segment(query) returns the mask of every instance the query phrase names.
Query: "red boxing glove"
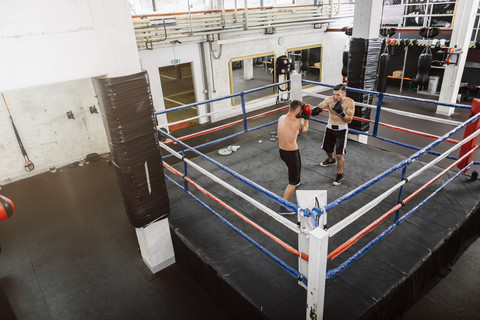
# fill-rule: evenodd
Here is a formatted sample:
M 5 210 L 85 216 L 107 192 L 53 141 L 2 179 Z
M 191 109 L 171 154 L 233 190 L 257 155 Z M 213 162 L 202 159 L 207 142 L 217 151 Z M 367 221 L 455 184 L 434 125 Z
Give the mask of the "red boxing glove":
M 307 104 L 305 104 L 304 107 L 304 112 L 305 114 L 310 116 L 312 113 L 313 107 L 311 105 Z

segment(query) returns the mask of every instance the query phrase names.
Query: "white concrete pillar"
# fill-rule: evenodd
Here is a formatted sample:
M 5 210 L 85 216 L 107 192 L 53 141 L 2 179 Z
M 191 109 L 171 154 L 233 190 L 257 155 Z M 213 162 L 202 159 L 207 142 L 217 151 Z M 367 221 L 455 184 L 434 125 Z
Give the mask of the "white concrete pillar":
M 361 0 L 355 1 L 354 16 L 352 36 L 356 38 L 370 39 L 379 37 L 379 31 L 381 23 L 382 11 L 383 5 L 383 1 Z
M 354 16 L 352 36 L 356 38 L 371 39 L 378 38 L 380 29 L 383 5 L 383 1 L 358 0 L 355 1 Z M 349 133 L 347 138 L 362 143 L 367 144 L 368 140 L 368 136 Z
M 464 0 L 460 1 L 457 1 L 456 14 L 454 18 L 454 23 L 449 47 L 462 51 L 458 56 L 457 65 L 451 64 L 446 66 L 445 68 L 439 100 L 440 102 L 451 103 L 456 103 L 459 88 L 465 64 L 478 6 L 479 6 L 479 0 Z M 454 107 L 437 106 L 437 114 L 451 116 L 454 111 Z
M 246 59 L 244 60 L 243 61 L 243 72 L 244 80 L 249 80 L 253 79 L 253 59 Z
M 173 245 L 171 238 L 168 217 L 142 228 L 136 228 L 136 232 L 143 261 L 148 267 L 152 273 L 158 272 L 167 267 L 175 262 L 175 258 L 174 254 Z

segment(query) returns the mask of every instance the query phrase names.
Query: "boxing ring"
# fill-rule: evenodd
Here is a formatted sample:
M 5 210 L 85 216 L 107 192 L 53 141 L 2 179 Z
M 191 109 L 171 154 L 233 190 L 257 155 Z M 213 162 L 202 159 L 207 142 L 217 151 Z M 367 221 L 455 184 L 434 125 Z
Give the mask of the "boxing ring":
M 473 108 L 350 88 L 346 90 L 377 96 L 377 105 L 362 105 L 375 111 L 375 119 L 354 118 L 374 125 L 368 132 L 348 131 L 414 150 L 413 154 L 407 157 L 353 141 L 348 142 L 346 158 L 346 182 L 335 188 L 331 184 L 335 169 L 317 166 L 326 156 L 319 146 L 326 122 L 326 116 L 311 117 L 309 131 L 297 139 L 302 157 L 302 184 L 300 190 L 326 191 L 325 199 L 313 198 L 310 206 L 301 207 L 280 197 L 287 183 L 286 169 L 278 154 L 278 143 L 275 139 L 276 120 L 289 106 L 281 106 L 253 115 L 247 112 L 244 95 L 285 84 L 284 82 L 211 100 L 161 111 L 157 115 L 237 97 L 241 98 L 239 119 L 196 132 L 180 131 L 170 133 L 161 126 L 158 131 L 162 137 L 163 161 L 172 210 L 169 218 L 177 262 L 190 268 L 189 272 L 203 285 L 217 303 L 224 304 L 233 318 L 322 319 L 392 318 L 402 313 L 428 285 L 432 277 L 444 266 L 452 261 L 460 250 L 462 244 L 480 231 L 480 185 L 473 170 L 480 165 L 475 159 L 475 153 L 479 146 L 475 139 L 479 134 L 480 102 Z M 383 107 L 385 97 L 471 110 L 470 117 L 462 122 L 415 114 Z M 381 122 L 380 118 L 385 112 L 453 127 L 441 136 Z M 398 131 L 430 139 L 430 144 L 417 146 L 379 136 L 379 128 Z M 298 216 L 280 216 L 276 209 L 281 205 L 295 211 Z M 236 150 L 226 157 L 218 154 L 217 149 L 237 144 Z M 305 98 L 320 103 L 325 96 L 310 92 L 303 92 Z M 309 80 L 302 83 L 325 88 L 334 87 Z M 228 133 L 217 139 L 208 138 L 209 133 L 217 135 L 221 129 Z M 450 163 L 443 169 L 436 165 L 447 158 Z M 420 161 L 426 154 L 434 158 L 431 162 Z M 301 83 L 292 84 L 292 89 L 301 88 Z M 203 141 L 193 146 L 187 141 Z

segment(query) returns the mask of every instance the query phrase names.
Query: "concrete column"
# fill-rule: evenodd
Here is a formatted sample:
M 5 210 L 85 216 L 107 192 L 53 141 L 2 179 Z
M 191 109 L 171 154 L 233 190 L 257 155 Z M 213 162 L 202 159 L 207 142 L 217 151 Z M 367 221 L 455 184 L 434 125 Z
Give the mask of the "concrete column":
M 354 14 L 353 29 L 352 36 L 356 38 L 370 39 L 379 37 L 379 31 L 381 23 L 382 11 L 383 5 L 383 1 L 357 0 L 355 3 Z
M 143 261 L 148 267 L 152 273 L 158 272 L 167 267 L 175 262 L 175 258 L 174 254 L 173 245 L 171 238 L 168 217 L 159 221 L 153 223 L 143 228 L 136 228 L 136 232 Z
M 249 80 L 253 79 L 253 59 L 246 59 L 244 60 L 243 61 L 243 72 L 244 80 Z
M 450 42 L 450 47 L 461 51 L 458 57 L 456 65 L 447 65 L 445 68 L 439 100 L 440 102 L 451 103 L 456 103 L 458 93 L 468 51 L 477 9 L 479 5 L 479 0 L 463 0 L 461 1 L 457 1 L 456 13 Z M 454 107 L 437 106 L 437 114 L 451 116 L 454 111 Z
M 356 38 L 371 39 L 378 38 L 381 24 L 383 1 L 359 0 L 355 1 L 354 16 L 352 36 Z M 367 144 L 368 140 L 368 136 L 349 133 L 348 138 L 355 141 Z

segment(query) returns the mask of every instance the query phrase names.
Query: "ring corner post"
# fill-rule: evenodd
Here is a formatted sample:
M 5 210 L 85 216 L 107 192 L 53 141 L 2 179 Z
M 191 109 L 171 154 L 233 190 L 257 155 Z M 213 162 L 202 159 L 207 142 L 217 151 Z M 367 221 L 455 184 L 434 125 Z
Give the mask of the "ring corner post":
M 243 120 L 244 132 L 246 132 L 248 131 L 247 122 L 247 118 L 246 113 L 247 115 L 245 100 L 245 93 L 242 91 L 240 94 L 241 100 L 242 114 Z
M 474 148 L 477 142 L 478 137 L 474 137 L 469 141 L 461 146 L 459 154 L 459 159 Z M 480 129 L 480 119 L 477 118 L 474 122 L 471 123 L 466 126 L 463 139 L 465 139 L 472 134 L 477 130 Z M 474 99 L 471 108 L 470 112 L 469 117 L 470 118 L 477 116 L 480 112 L 480 99 Z M 457 166 L 462 171 L 469 163 L 473 161 L 474 157 L 473 153 L 466 158 L 459 162 Z
M 455 8 L 455 16 L 460 18 L 455 19 L 450 39 L 449 46 L 450 50 L 454 50 L 450 53 L 456 56 L 456 63 L 452 63 L 446 64 L 441 85 L 440 94 L 438 101 L 452 104 L 456 103 L 464 69 L 467 58 L 467 54 L 475 24 L 477 13 L 477 9 L 471 9 L 479 7 L 479 0 L 458 1 Z M 447 116 L 453 116 L 455 108 L 452 106 L 437 105 L 436 114 Z
M 383 101 L 384 94 L 381 92 L 380 92 L 378 97 L 376 113 L 373 131 L 373 137 L 376 137 L 378 132 L 378 125 L 380 120 L 381 108 Z
M 327 256 L 328 250 L 328 233 L 320 227 L 319 227 L 310 232 L 309 240 L 309 250 L 308 273 L 307 300 L 306 320 L 319 320 L 323 319 L 324 306 L 324 302 L 326 283 Z

